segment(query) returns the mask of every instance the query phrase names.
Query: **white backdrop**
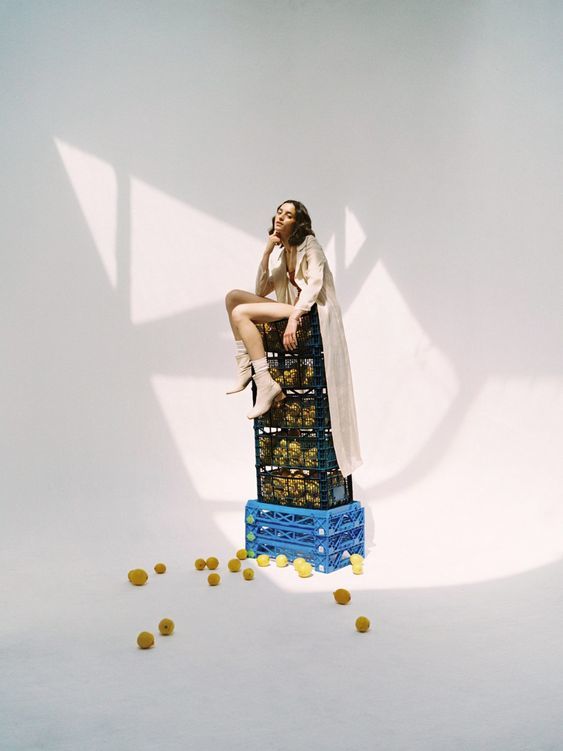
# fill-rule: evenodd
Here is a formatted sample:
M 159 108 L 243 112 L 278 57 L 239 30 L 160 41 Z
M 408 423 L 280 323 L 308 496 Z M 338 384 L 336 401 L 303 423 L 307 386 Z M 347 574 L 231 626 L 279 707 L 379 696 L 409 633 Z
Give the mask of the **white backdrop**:
M 560 613 L 554 606 L 563 550 L 563 488 L 562 211 L 563 96 L 561 91 L 563 4 L 550 2 L 328 2 L 299 0 L 219 2 L 57 2 L 0 3 L 2 86 L 2 353 L 2 549 L 9 720 L 2 721 L 8 749 L 125 748 L 175 748 L 192 737 L 211 749 L 204 707 L 195 708 L 188 728 L 180 705 L 172 704 L 154 739 L 134 708 L 148 695 L 141 681 L 120 719 L 111 720 L 116 677 L 92 678 L 87 721 L 72 703 L 77 688 L 66 685 L 48 711 L 40 712 L 77 628 L 86 644 L 75 645 L 79 686 L 91 667 L 79 661 L 106 642 L 102 616 L 122 607 L 123 644 L 113 654 L 116 666 L 138 630 L 121 576 L 131 567 L 165 557 L 179 577 L 169 602 L 193 585 L 191 558 L 218 550 L 223 559 L 243 544 L 243 502 L 255 496 L 253 438 L 247 412 L 250 395 L 223 396 L 233 376 L 233 349 L 222 300 L 230 287 L 252 288 L 272 210 L 287 197 L 304 201 L 334 271 L 350 347 L 365 464 L 355 476 L 355 497 L 366 505 L 368 558 L 364 577 L 316 576 L 306 584 L 312 608 L 344 580 L 386 621 L 399 655 L 414 648 L 421 634 L 409 614 L 418 613 L 432 635 L 444 628 L 443 640 L 412 676 L 391 660 L 369 722 L 357 722 L 352 704 L 343 704 L 342 735 L 326 726 L 333 713 L 325 702 L 315 706 L 316 724 L 276 725 L 281 715 L 298 711 L 290 701 L 280 714 L 263 705 L 281 748 L 322 738 L 326 749 L 381 736 L 384 749 L 556 749 L 563 743 L 555 718 L 562 697 L 554 635 Z M 268 570 L 257 614 L 300 597 L 303 583 Z M 448 692 L 413 722 L 410 685 L 436 684 L 424 665 L 433 664 Z M 227 711 L 216 748 L 251 748 L 263 737 L 236 731 Z M 521 688 L 489 716 L 498 677 L 519 665 L 526 673 L 509 679 Z M 449 671 L 456 627 L 469 655 L 462 661 L 467 697 Z M 489 678 L 491 695 L 464 721 L 467 702 Z M 475 659 L 482 645 L 508 650 L 499 665 Z M 276 669 L 261 661 L 262 680 L 273 688 Z M 222 662 L 212 683 L 227 681 L 227 662 Z M 46 670 L 41 680 L 26 678 L 40 663 Z M 133 651 L 127 675 L 138 669 L 140 655 Z M 64 613 L 69 639 L 58 638 Z M 209 663 L 193 671 L 203 681 Z M 199 652 L 210 652 L 203 634 Z

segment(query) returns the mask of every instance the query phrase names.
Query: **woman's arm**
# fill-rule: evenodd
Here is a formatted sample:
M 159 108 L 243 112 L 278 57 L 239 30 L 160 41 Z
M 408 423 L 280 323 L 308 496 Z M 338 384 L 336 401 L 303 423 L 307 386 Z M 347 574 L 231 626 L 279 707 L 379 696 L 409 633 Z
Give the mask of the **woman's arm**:
M 274 284 L 272 276 L 269 273 L 269 262 L 270 256 L 273 250 L 279 243 L 279 237 L 274 234 L 269 236 L 258 270 L 255 287 L 255 293 L 260 296 L 264 297 L 271 293 L 274 289 Z

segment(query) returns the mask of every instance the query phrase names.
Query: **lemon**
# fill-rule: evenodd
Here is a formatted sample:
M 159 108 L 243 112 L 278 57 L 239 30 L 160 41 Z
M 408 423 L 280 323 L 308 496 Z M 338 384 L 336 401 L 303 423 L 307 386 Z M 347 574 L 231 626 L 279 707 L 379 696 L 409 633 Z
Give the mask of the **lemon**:
M 148 580 L 148 576 L 147 572 L 142 569 L 135 569 L 130 572 L 130 579 L 131 583 L 137 586 L 141 586 L 145 584 Z
M 219 565 L 219 560 L 215 557 L 211 557 L 207 558 L 206 563 L 207 567 L 211 570 L 215 570 Z
M 131 579 L 134 570 L 130 570 L 128 573 L 128 579 L 131 583 L 132 579 L 132 577 Z
M 351 598 L 350 592 L 345 589 L 338 589 L 332 593 L 337 604 L 345 605 L 350 602 Z
M 228 567 L 231 572 L 239 572 L 241 568 L 241 561 L 237 558 L 233 558 L 235 559 L 231 559 L 228 563 Z
M 154 571 L 158 574 L 162 574 L 166 572 L 166 566 L 164 563 L 160 562 L 156 563 L 154 567 Z
M 364 559 L 360 554 L 352 554 L 349 559 L 352 564 L 352 565 L 357 564 L 362 564 Z
M 265 567 L 269 566 L 270 562 L 270 558 L 269 556 L 265 554 L 261 554 L 256 559 L 259 566 L 264 567 Z
M 217 586 L 220 582 L 220 575 L 215 573 L 209 574 L 208 581 L 208 582 L 210 586 Z
M 363 574 L 363 565 L 361 564 L 354 564 L 353 563 L 352 568 L 354 574 L 359 575 Z
M 175 625 L 171 619 L 165 618 L 159 622 L 158 627 L 161 635 L 170 635 L 173 633 Z
M 199 558 L 197 558 L 194 564 L 196 569 L 200 571 L 205 569 L 206 565 L 207 565 L 205 559 Z
M 245 568 L 243 571 L 243 576 L 245 580 L 249 581 L 253 579 L 254 577 L 254 570 L 250 568 Z
M 357 631 L 363 633 L 368 631 L 370 627 L 370 622 L 368 618 L 363 616 L 357 618 L 355 623 Z
M 306 563 L 305 559 L 301 557 L 299 557 L 294 559 L 293 564 L 295 570 L 298 570 L 303 563 Z
M 155 642 L 154 635 L 149 632 L 144 631 L 138 634 L 137 641 L 138 646 L 142 649 L 147 649 L 153 646 Z
M 246 549 L 241 549 L 237 551 L 236 556 L 239 560 L 245 560 L 247 557 L 247 553 Z
M 299 567 L 298 572 L 299 576 L 303 578 L 306 578 L 312 575 L 312 570 L 313 568 L 311 564 L 307 562 L 305 562 Z
M 286 556 L 282 554 L 281 554 L 276 557 L 276 565 L 279 567 L 286 567 L 288 564 L 288 560 Z

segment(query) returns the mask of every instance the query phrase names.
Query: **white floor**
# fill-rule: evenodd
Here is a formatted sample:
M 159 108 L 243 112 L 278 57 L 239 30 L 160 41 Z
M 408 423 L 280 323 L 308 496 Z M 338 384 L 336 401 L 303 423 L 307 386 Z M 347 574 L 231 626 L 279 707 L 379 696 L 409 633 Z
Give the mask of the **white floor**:
M 151 517 L 134 518 L 133 506 L 107 530 L 92 505 L 92 513 L 33 514 L 27 540 L 12 538 L 3 547 L 0 732 L 2 751 L 133 751 L 194 749 L 236 751 L 364 748 L 401 751 L 559 751 L 563 746 L 561 715 L 563 701 L 561 624 L 563 611 L 561 562 L 510 577 L 476 584 L 410 589 L 381 589 L 370 587 L 378 568 L 378 547 L 371 548 L 362 579 L 348 570 L 301 580 L 289 569 L 256 569 L 256 579 L 250 583 L 225 568 L 235 548 L 210 527 L 198 530 L 187 499 L 184 513 L 171 514 L 159 504 Z M 154 631 L 163 616 L 175 620 L 176 632 L 145 652 L 136 647 L 136 635 L 142 630 Z M 193 559 L 214 554 L 220 558 L 221 586 L 209 588 L 205 573 L 194 571 Z M 152 573 L 146 586 L 137 588 L 127 582 L 127 570 L 143 566 Z M 335 605 L 331 591 L 341 585 L 353 592 L 349 606 Z M 367 615 L 373 624 L 369 634 L 357 634 L 353 624 L 358 615 Z M 152 565 L 162 559 L 169 567 L 163 576 L 154 575 Z

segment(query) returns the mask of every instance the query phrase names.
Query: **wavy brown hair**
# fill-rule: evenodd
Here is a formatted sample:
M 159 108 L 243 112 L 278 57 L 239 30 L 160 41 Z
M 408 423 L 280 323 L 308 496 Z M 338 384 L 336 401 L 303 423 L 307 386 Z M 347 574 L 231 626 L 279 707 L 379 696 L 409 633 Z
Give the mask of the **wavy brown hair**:
M 285 200 L 277 207 L 276 212 L 284 203 L 290 203 L 294 205 L 296 214 L 296 222 L 295 227 L 289 239 L 289 245 L 300 245 L 308 235 L 316 236 L 312 229 L 310 216 L 306 208 L 303 203 L 292 199 Z M 275 217 L 274 215 L 269 232 L 270 235 L 274 233 Z

